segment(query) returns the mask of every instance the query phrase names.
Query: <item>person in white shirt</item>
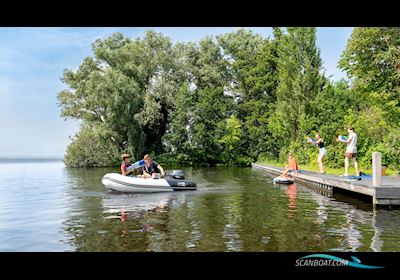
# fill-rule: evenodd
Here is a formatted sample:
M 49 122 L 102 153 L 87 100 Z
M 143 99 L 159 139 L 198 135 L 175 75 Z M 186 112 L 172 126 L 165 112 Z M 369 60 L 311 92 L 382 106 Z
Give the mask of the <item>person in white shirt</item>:
M 347 146 L 345 154 L 345 173 L 340 176 L 348 176 L 349 162 L 349 158 L 351 158 L 354 164 L 355 169 L 356 173 L 356 177 L 357 176 L 361 175 L 359 173 L 358 163 L 356 159 L 357 147 L 356 148 L 357 140 L 357 135 L 354 131 L 354 127 L 348 127 L 347 131 L 349 134 L 348 138 L 345 140 L 341 138 L 343 137 L 338 137 L 337 141 L 342 142 L 347 144 Z

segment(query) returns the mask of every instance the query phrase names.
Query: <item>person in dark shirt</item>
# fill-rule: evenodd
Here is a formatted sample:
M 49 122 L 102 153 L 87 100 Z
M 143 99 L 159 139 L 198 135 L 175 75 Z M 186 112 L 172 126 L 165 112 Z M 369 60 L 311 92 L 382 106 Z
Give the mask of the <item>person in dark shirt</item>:
M 162 166 L 151 159 L 150 155 L 146 154 L 144 157 L 145 164 L 143 167 L 143 174 L 142 178 L 159 178 L 165 176 L 165 174 L 164 169 L 161 167 Z
M 319 152 L 317 161 L 319 166 L 319 169 L 321 174 L 325 174 L 324 170 L 323 161 L 322 161 L 327 152 L 326 148 L 324 146 L 324 141 L 320 136 L 319 134 L 315 134 L 316 140 L 314 140 L 310 138 L 308 138 L 308 142 L 318 147 L 319 148 Z

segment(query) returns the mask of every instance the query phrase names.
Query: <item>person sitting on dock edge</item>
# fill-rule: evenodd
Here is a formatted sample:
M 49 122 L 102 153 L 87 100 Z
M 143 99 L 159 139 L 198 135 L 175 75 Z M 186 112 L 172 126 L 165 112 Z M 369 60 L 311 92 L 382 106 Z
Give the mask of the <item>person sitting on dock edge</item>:
M 290 172 L 296 171 L 298 170 L 298 166 L 295 158 L 293 154 L 294 153 L 289 153 L 288 156 L 288 164 L 286 165 L 282 175 L 281 175 L 278 177 L 288 178 Z

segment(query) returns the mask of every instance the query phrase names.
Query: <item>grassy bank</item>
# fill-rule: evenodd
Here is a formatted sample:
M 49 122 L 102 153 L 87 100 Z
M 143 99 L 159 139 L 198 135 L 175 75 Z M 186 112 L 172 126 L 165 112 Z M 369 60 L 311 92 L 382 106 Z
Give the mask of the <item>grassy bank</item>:
M 324 167 L 325 171 L 326 174 L 335 175 L 340 175 L 344 173 L 344 162 L 343 164 L 343 168 L 334 168 Z M 308 171 L 319 172 L 319 168 L 317 164 L 299 164 L 299 169 Z M 263 164 L 278 167 L 282 167 L 282 168 L 287 164 L 285 163 L 281 163 L 273 161 L 263 160 L 255 162 L 258 164 Z M 386 169 L 386 175 L 391 176 L 398 176 L 398 175 L 394 170 L 390 169 Z M 365 173 L 368 174 L 372 174 L 372 169 L 367 169 L 360 167 L 360 171 Z M 350 165 L 349 171 L 349 175 L 355 174 L 355 168 Z

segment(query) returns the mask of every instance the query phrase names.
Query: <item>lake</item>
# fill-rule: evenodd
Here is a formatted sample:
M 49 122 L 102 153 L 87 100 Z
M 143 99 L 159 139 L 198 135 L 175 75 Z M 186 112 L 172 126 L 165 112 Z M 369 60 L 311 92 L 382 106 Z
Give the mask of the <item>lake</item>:
M 272 178 L 261 171 L 248 168 L 183 168 L 187 178 L 197 182 L 198 190 L 169 193 L 141 194 L 123 194 L 107 191 L 101 183 L 102 176 L 109 172 L 118 172 L 118 168 L 67 169 L 61 160 L 0 160 L 0 252 L 19 251 L 89 251 L 93 252 L 124 251 L 180 252 L 187 251 L 244 251 L 259 252 L 358 251 L 400 251 L 400 209 L 374 209 L 370 203 L 338 194 L 321 193 L 301 184 L 295 184 L 288 186 L 272 184 Z M 120 219 L 123 208 L 127 214 L 126 219 Z

